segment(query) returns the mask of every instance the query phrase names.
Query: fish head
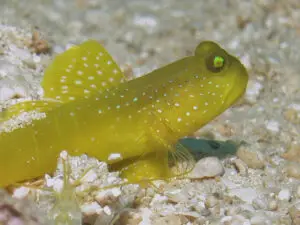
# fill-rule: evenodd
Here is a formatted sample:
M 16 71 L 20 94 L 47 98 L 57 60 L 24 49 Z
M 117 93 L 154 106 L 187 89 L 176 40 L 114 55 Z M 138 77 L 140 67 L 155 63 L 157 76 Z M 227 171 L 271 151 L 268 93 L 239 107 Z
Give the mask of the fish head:
M 199 44 L 196 48 L 194 57 L 195 71 L 199 70 L 198 76 L 198 82 L 202 88 L 203 95 L 207 102 L 212 99 L 217 103 L 211 106 L 215 109 L 218 108 L 219 111 L 222 112 L 236 102 L 244 93 L 246 89 L 248 81 L 248 74 L 244 66 L 237 58 L 233 56 L 228 53 L 217 44 L 213 42 L 209 41 L 204 41 Z

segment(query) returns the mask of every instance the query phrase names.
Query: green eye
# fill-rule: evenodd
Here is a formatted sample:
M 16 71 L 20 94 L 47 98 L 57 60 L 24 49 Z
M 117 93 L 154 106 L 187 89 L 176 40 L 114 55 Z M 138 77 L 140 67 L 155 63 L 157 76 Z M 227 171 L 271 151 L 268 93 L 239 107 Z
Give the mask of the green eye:
M 214 55 L 209 56 L 206 61 L 206 65 L 207 69 L 211 71 L 212 72 L 217 73 L 219 72 L 224 68 L 225 64 L 225 58 L 222 56 L 213 54 Z
M 224 65 L 224 58 L 220 56 L 215 56 L 213 62 L 215 68 L 222 68 Z

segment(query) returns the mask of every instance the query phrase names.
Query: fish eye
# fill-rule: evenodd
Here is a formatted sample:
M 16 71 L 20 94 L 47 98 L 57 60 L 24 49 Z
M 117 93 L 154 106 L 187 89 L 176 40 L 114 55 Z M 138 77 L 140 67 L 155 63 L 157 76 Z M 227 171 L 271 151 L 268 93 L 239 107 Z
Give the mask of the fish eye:
M 225 57 L 222 56 L 217 54 L 211 54 L 206 60 L 206 66 L 208 70 L 214 73 L 216 73 L 221 72 L 224 67 L 226 62 Z

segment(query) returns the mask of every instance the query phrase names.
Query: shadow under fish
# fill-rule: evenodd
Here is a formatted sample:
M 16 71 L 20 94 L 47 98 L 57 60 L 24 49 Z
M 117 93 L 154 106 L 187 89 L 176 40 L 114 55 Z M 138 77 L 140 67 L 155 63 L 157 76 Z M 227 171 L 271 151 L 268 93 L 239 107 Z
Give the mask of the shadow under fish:
M 235 155 L 240 144 L 236 143 L 235 142 L 230 140 L 224 141 L 201 139 L 189 137 L 181 139 L 180 139 L 177 144 L 177 145 L 181 145 L 187 149 L 192 153 L 196 160 L 198 160 L 201 158 L 209 156 L 214 156 L 219 158 L 223 158 L 229 155 Z

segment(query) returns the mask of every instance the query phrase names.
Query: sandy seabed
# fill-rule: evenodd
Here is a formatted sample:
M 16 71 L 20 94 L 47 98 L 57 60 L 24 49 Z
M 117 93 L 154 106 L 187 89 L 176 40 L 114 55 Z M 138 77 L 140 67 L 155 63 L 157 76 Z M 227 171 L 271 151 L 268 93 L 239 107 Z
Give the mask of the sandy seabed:
M 0 11 L 0 100 L 3 107 L 9 99 L 17 95 L 26 98 L 37 98 L 41 95 L 40 84 L 44 68 L 50 63 L 55 54 L 62 52 L 70 45 L 80 43 L 87 39 L 95 39 L 101 41 L 129 78 L 134 78 L 172 61 L 191 54 L 198 43 L 203 40 L 213 40 L 240 59 L 249 71 L 250 79 L 246 93 L 240 104 L 230 109 L 195 134 L 199 136 L 208 136 L 220 140 L 233 140 L 248 143 L 240 148 L 235 156 L 229 156 L 224 159 L 208 158 L 197 163 L 214 179 L 194 180 L 179 180 L 169 183 L 160 182 L 161 191 L 157 192 L 150 188 L 146 191 L 135 186 L 111 189 L 104 191 L 92 189 L 93 185 L 106 185 L 120 182 L 117 174 L 108 172 L 106 164 L 84 157 L 71 157 L 74 178 L 82 176 L 82 170 L 91 164 L 96 167 L 83 177 L 82 184 L 75 188 L 78 202 L 71 201 L 72 197 L 61 201 L 69 203 L 65 205 L 56 204 L 52 195 L 45 191 L 36 191 L 23 187 L 16 190 L 12 199 L 4 193 L 0 199 L 0 224 L 51 224 L 64 212 L 70 216 L 69 224 L 81 224 L 81 220 L 88 224 L 108 224 L 113 217 L 117 224 L 192 224 L 277 225 L 300 224 L 300 42 L 300 3 L 296 0 L 260 0 L 252 1 L 244 0 L 212 1 L 192 0 L 185 1 L 173 0 L 150 1 L 128 0 L 68 0 L 64 1 L 46 0 L 16 1 L 2 0 Z M 46 176 L 46 186 L 57 191 L 62 187 L 62 164 L 60 163 L 55 177 Z M 33 198 L 37 203 L 30 207 L 20 199 Z M 51 210 L 50 221 L 44 221 L 47 209 Z M 19 213 L 3 206 L 12 204 Z M 36 205 L 40 208 L 41 213 L 35 212 Z M 36 31 L 35 38 L 32 43 L 32 36 Z M 51 52 L 46 48 L 51 45 Z

